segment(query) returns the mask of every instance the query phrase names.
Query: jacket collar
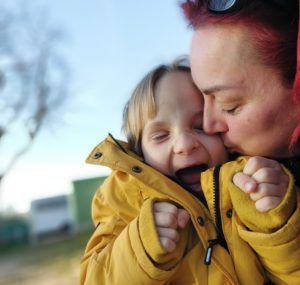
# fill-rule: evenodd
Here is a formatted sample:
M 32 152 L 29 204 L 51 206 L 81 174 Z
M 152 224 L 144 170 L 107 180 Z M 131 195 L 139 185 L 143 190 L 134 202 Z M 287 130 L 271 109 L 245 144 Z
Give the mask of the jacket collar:
M 110 168 L 114 171 L 121 171 L 127 173 L 143 183 L 144 187 L 148 187 L 157 193 L 157 197 L 167 197 L 179 205 L 188 210 L 195 215 L 200 212 L 202 212 L 205 207 L 198 199 L 194 197 L 180 185 L 167 177 L 153 168 L 144 163 L 143 158 L 130 151 L 128 147 L 128 144 L 122 141 L 114 139 L 112 136 L 109 136 L 97 145 L 92 151 L 86 160 L 87 163 L 105 166 Z
M 137 155 L 130 150 L 127 143 L 120 140 L 116 140 L 110 133 L 106 138 L 95 147 L 86 159 L 86 163 L 106 166 L 114 170 L 118 168 L 117 166 L 121 166 L 128 163 L 128 161 L 136 161 L 143 162 L 143 158 Z

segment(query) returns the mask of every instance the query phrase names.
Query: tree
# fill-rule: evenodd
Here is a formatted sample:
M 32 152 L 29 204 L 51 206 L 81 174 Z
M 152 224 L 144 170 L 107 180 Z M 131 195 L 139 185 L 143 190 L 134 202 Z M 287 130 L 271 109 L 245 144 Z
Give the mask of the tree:
M 16 149 L 5 163 L 0 170 L 0 185 L 3 178 L 13 167 L 20 157 L 28 151 L 42 128 L 46 126 L 50 119 L 53 112 L 58 110 L 63 104 L 68 95 L 68 87 L 69 77 L 68 66 L 59 49 L 59 45 L 64 38 L 62 30 L 52 26 L 47 23 L 48 16 L 43 10 L 30 7 L 27 2 L 22 2 L 24 5 L 5 6 L 1 2 L 0 13 L 0 132 L 0 146 L 2 151 L 5 140 L 16 131 L 23 133 L 23 139 L 16 142 Z

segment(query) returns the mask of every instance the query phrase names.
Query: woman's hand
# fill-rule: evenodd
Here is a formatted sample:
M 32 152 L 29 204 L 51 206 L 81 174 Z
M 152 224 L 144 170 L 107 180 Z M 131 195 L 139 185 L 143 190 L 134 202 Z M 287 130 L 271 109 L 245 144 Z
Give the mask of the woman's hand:
M 261 212 L 265 212 L 277 207 L 283 199 L 287 191 L 289 179 L 287 175 L 284 172 L 280 164 L 276 161 L 262 157 L 253 157 L 248 160 L 242 172 L 240 172 L 234 175 L 233 180 L 234 184 L 240 188 L 240 189 L 249 194 L 252 200 L 255 201 L 255 206 L 257 210 Z
M 190 217 L 187 211 L 183 209 L 179 208 L 173 204 L 169 202 L 155 202 L 154 205 L 154 218 L 156 227 L 159 237 L 161 245 L 169 252 L 175 250 L 177 242 L 179 241 L 180 237 L 178 229 L 184 229 L 187 225 Z

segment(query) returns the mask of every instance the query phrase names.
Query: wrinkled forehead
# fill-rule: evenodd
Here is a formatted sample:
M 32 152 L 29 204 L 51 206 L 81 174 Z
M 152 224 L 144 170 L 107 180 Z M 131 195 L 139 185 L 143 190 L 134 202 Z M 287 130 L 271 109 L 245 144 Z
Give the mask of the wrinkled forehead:
M 236 65 L 237 68 L 243 68 L 243 66 L 253 63 L 254 64 L 259 64 L 259 56 L 253 40 L 252 41 L 251 32 L 246 27 L 229 25 L 206 25 L 195 30 L 193 33 L 190 49 L 190 58 L 192 74 L 194 78 L 195 67 L 202 68 L 215 68 L 217 71 L 230 65 L 231 66 Z
M 213 24 L 211 25 L 207 24 L 197 28 L 193 33 L 192 38 L 191 44 L 190 55 L 194 55 L 203 52 L 209 52 L 212 54 L 222 52 L 224 58 L 235 56 L 243 57 L 244 56 L 254 56 L 254 40 L 252 36 L 251 37 L 252 32 L 247 26 L 243 25 L 221 24 L 217 25 Z

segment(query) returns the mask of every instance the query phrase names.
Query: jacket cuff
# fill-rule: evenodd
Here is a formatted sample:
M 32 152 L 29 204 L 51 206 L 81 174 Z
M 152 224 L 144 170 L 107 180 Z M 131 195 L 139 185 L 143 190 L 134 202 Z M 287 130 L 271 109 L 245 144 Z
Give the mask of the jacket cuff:
M 294 212 L 297 204 L 296 192 L 294 188 L 294 179 L 292 175 L 286 168 L 282 166 L 284 171 L 289 177 L 289 182 L 287 192 L 284 198 L 279 205 L 275 208 L 267 212 L 263 213 L 258 211 L 255 207 L 255 202 L 250 198 L 249 194 L 245 193 L 232 183 L 231 197 L 234 208 L 238 216 L 241 221 L 249 230 L 257 232 L 266 233 L 271 233 L 276 231 L 282 227 L 287 222 L 290 217 Z
M 157 267 L 165 270 L 169 270 L 175 267 L 179 262 L 184 254 L 187 242 L 188 235 L 188 226 L 185 230 L 179 231 L 180 239 L 177 244 L 176 249 L 172 252 L 167 252 L 161 244 L 159 238 L 158 234 L 156 230 L 154 219 L 153 208 L 153 203 L 158 201 L 158 199 L 152 199 L 150 198 L 145 201 L 141 209 L 139 217 L 138 225 L 140 237 L 144 247 L 147 254 Z

